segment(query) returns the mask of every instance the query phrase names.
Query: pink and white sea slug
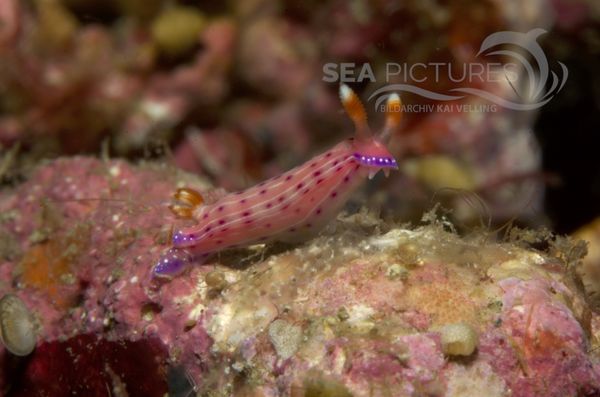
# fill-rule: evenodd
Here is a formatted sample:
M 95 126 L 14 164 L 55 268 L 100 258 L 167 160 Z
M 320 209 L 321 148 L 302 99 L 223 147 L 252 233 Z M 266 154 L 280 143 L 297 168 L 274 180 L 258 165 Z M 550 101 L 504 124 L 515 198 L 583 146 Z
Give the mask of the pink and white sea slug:
M 340 85 L 340 97 L 346 111 L 355 124 L 356 132 L 355 137 L 339 143 L 330 150 L 287 172 L 245 190 L 224 195 L 209 205 L 202 205 L 204 200 L 200 194 L 190 189 L 179 189 L 174 197 L 181 203 L 170 207 L 177 215 L 198 220 L 196 225 L 176 231 L 172 238 L 172 246 L 160 259 L 153 269 L 154 276 L 169 278 L 179 274 L 193 261 L 202 261 L 214 253 L 228 248 L 275 240 L 289 242 L 305 239 L 319 230 L 336 215 L 352 193 L 367 177 L 371 178 L 381 169 L 388 175 L 389 170 L 398 168 L 396 161 L 385 145 L 401 120 L 401 103 L 398 94 L 388 96 L 385 127 L 378 136 L 372 134 L 367 124 L 366 112 L 357 95 L 347 85 Z

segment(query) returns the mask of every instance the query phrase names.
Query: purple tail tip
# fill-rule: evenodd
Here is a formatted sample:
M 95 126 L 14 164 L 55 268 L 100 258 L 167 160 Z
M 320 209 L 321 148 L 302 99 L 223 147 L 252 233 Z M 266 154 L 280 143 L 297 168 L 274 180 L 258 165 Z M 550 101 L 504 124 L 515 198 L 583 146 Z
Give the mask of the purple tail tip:
M 153 275 L 156 277 L 167 278 L 171 278 L 183 272 L 192 261 L 192 257 L 190 253 L 183 249 L 171 248 L 163 254 L 153 269 Z

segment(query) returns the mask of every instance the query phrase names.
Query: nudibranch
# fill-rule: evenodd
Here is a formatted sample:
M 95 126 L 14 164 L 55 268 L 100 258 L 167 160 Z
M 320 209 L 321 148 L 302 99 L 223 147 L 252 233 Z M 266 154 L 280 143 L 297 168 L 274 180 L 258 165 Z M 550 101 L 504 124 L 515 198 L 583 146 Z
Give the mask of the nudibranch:
M 201 262 L 214 253 L 229 248 L 276 240 L 290 242 L 302 240 L 318 231 L 337 214 L 352 193 L 367 177 L 371 178 L 382 169 L 387 176 L 390 170 L 398 169 L 396 161 L 386 147 L 392 133 L 398 127 L 401 117 L 401 103 L 398 94 L 391 94 L 387 101 L 385 126 L 379 135 L 372 134 L 367 124 L 366 112 L 357 95 L 348 86 L 341 84 L 340 89 L 341 102 L 355 126 L 355 137 L 339 143 L 330 150 L 287 172 L 245 190 L 224 195 L 209 204 L 205 204 L 202 196 L 190 188 L 179 189 L 174 196 L 178 203 L 171 206 L 171 210 L 180 217 L 191 218 L 198 222 L 193 226 L 176 231 L 172 238 L 172 246 L 160 259 L 153 269 L 154 276 L 169 278 L 179 274 L 193 261 Z

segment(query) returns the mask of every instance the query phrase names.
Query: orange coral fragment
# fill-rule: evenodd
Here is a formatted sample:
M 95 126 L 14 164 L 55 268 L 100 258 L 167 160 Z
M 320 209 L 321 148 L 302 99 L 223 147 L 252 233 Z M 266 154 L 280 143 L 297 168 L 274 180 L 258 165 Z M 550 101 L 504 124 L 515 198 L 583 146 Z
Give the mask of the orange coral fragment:
M 70 263 L 61 254 L 61 250 L 59 246 L 51 241 L 33 246 L 26 252 L 21 262 L 20 267 L 22 271 L 21 276 L 21 282 L 30 287 L 38 289 L 46 293 L 53 304 L 59 308 L 66 309 L 73 305 L 75 298 L 72 294 L 66 293 L 67 277 L 71 271 Z

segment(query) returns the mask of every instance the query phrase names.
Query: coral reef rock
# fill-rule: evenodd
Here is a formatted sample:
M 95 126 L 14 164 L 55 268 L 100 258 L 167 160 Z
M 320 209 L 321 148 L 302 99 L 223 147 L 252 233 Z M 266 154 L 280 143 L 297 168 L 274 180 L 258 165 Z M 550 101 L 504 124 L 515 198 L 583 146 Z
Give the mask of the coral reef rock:
M 204 180 L 164 166 L 78 157 L 53 161 L 39 166 L 25 182 L 0 194 L 0 235 L 5 236 L 0 255 L 0 295 L 13 294 L 32 313 L 38 345 L 23 366 L 15 364 L 19 358 L 0 346 L 0 385 L 5 391 L 54 396 L 67 395 L 53 387 L 52 379 L 68 379 L 70 391 L 95 396 L 122 395 L 184 395 L 195 392 L 201 396 L 532 396 L 590 396 L 600 394 L 600 316 L 589 308 L 569 259 L 570 246 L 564 242 L 543 251 L 526 246 L 527 232 L 513 233 L 510 241 L 496 242 L 483 231 L 464 238 L 448 231 L 448 225 L 429 216 L 430 223 L 413 228 L 387 223 L 364 211 L 335 220 L 316 238 L 295 246 L 272 244 L 223 252 L 168 283 L 151 279 L 151 266 L 168 246 L 169 230 L 183 221 L 174 220 L 165 205 L 176 186 L 189 186 L 202 191 L 208 187 Z

